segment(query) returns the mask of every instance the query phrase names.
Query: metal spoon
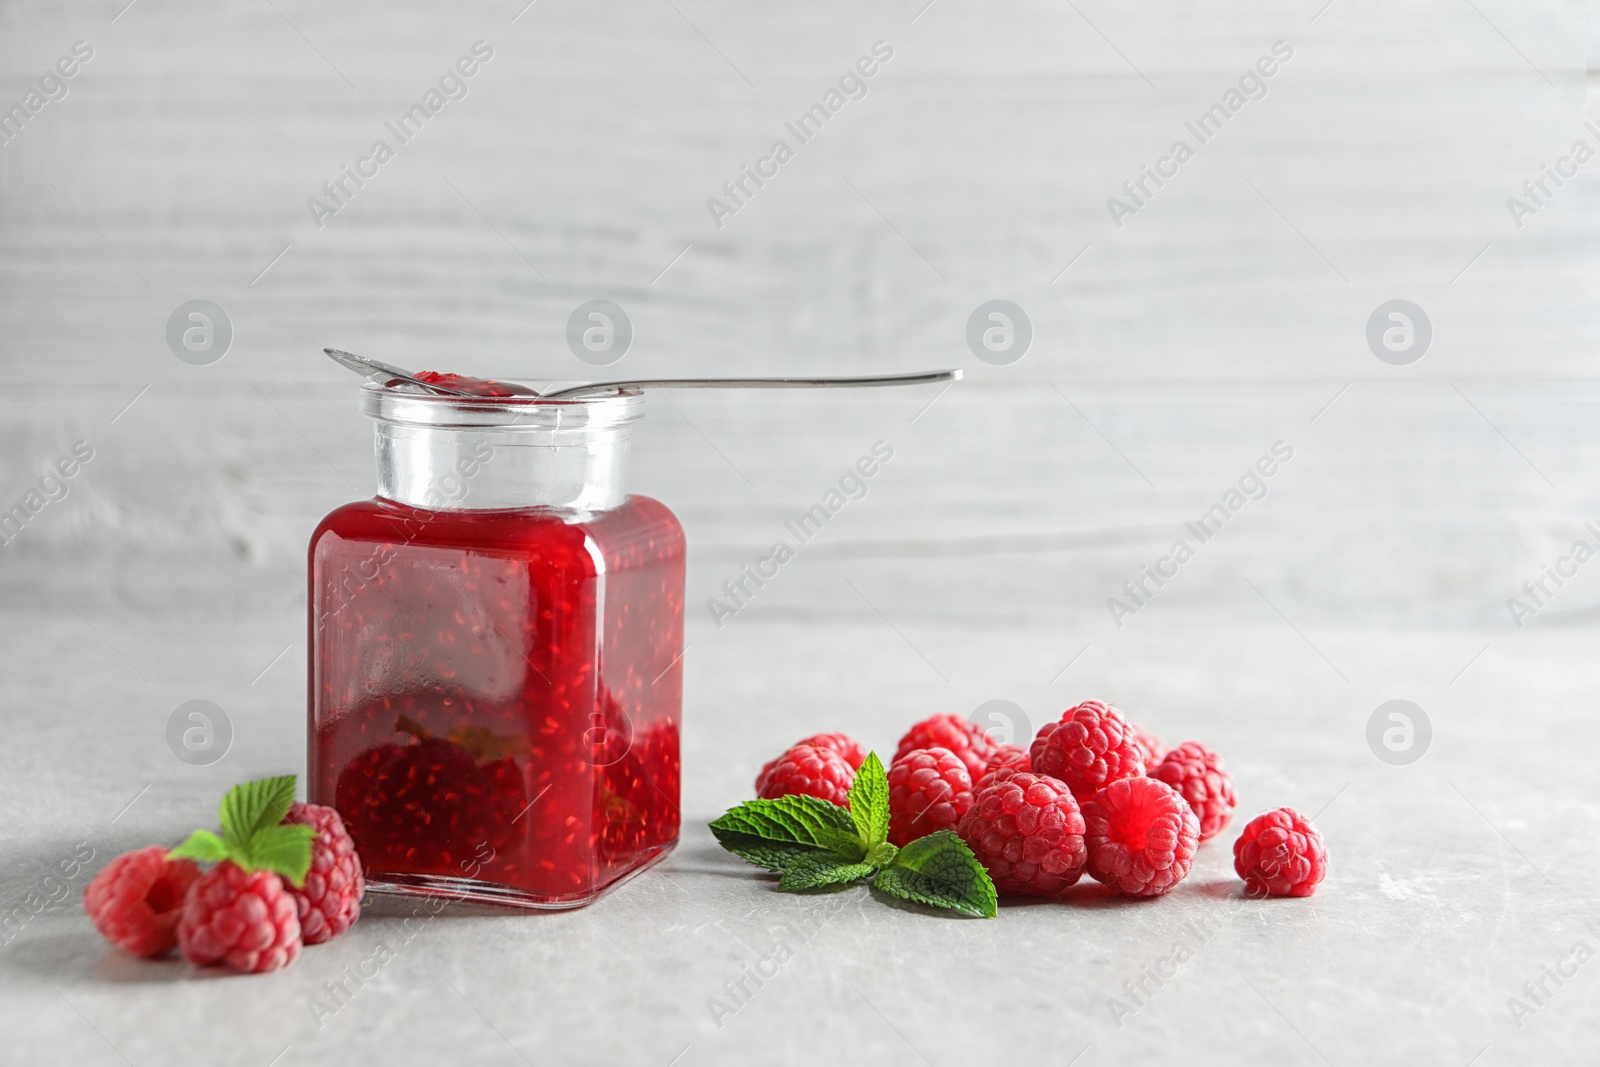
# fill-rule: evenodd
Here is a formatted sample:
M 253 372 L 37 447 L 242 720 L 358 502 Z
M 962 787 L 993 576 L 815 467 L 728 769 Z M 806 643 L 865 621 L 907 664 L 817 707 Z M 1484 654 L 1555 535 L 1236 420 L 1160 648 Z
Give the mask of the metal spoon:
M 472 396 L 476 394 L 424 381 L 395 366 L 351 353 L 330 348 L 324 348 L 324 353 L 343 366 L 364 377 L 382 384 L 395 380 L 403 381 L 437 394 L 453 396 Z
M 545 399 L 562 399 L 609 392 L 625 388 L 775 388 L 838 387 L 870 387 L 927 384 L 960 380 L 963 376 L 963 370 L 953 369 L 878 376 L 797 378 L 792 377 L 736 378 L 634 379 L 585 384 L 535 395 Z M 423 381 L 408 372 L 382 362 L 332 348 L 324 348 L 325 354 L 350 370 L 372 380 L 404 381 L 435 393 L 453 396 L 475 396 L 467 392 Z
M 567 398 L 608 392 L 624 388 L 794 388 L 821 387 L 869 387 L 924 384 L 960 380 L 964 374 L 961 369 L 953 369 L 878 376 L 801 378 L 789 377 L 737 378 L 637 379 L 584 384 L 544 393 L 544 399 Z

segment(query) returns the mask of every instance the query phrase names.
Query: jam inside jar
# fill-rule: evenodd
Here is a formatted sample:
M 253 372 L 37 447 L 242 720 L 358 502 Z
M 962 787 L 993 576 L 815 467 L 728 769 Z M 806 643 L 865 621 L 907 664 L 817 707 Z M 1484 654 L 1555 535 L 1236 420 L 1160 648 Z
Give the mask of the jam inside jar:
M 683 531 L 667 507 L 623 490 L 629 435 L 643 408 L 639 394 L 550 401 L 520 395 L 438 396 L 368 383 L 361 404 L 377 427 L 378 496 L 336 509 L 318 526 L 310 545 L 309 799 L 338 808 L 362 857 L 369 889 L 554 908 L 578 906 L 665 855 L 678 839 L 684 564 Z

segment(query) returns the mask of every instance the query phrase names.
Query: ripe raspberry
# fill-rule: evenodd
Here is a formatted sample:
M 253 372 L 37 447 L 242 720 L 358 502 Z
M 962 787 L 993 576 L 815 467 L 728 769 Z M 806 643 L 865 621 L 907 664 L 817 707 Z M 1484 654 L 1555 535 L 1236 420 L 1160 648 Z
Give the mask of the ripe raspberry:
M 1004 744 L 997 746 L 986 762 L 985 770 L 974 786 L 975 794 L 997 781 L 1017 772 L 1031 773 L 1032 769 L 1028 751 L 1015 745 Z
M 803 744 L 797 744 L 764 768 L 756 783 L 757 796 L 766 799 L 795 794 L 814 796 L 848 808 L 848 792 L 855 773 L 844 757 L 832 749 Z
M 1218 756 L 1199 742 L 1188 741 L 1167 752 L 1162 761 L 1149 771 L 1149 776 L 1161 780 L 1176 789 L 1193 810 L 1200 823 L 1200 840 L 1205 841 L 1217 836 L 1229 823 L 1236 805 L 1234 785 Z
M 184 958 L 197 965 L 222 964 L 240 973 L 261 973 L 286 966 L 297 959 L 302 943 L 296 903 L 281 875 L 262 868 L 249 873 L 226 859 L 218 863 L 191 887 L 178 926 L 178 942 Z
M 1112 781 L 1144 774 L 1144 750 L 1132 728 L 1116 708 L 1091 699 L 1066 711 L 1059 722 L 1045 725 L 1033 741 L 1029 754 L 1034 772 L 1056 777 L 1066 783 L 1081 805 Z
M 199 866 L 189 859 L 167 859 L 168 847 L 151 845 L 116 857 L 91 880 L 84 892 L 85 911 L 98 931 L 115 946 L 136 955 L 153 958 L 167 954 L 177 943 L 177 925 L 188 888 L 202 876 Z
M 1151 897 L 1168 892 L 1189 873 L 1199 840 L 1199 820 L 1174 788 L 1156 779 L 1142 776 L 1115 780 L 1083 805 L 1088 853 L 1088 873 L 1102 883 L 1130 896 Z
M 339 813 L 331 807 L 294 802 L 282 822 L 309 825 L 318 832 L 312 843 L 312 863 L 300 890 L 288 883 L 284 886 L 296 902 L 303 944 L 322 943 L 345 931 L 358 919 L 364 886 L 360 857 Z
M 867 752 L 861 744 L 843 733 L 824 733 L 811 736 L 796 743 L 796 745 L 809 745 L 814 747 L 831 749 L 841 755 L 851 767 L 853 771 L 858 770 L 865 759 Z M 758 783 L 783 756 L 781 755 L 764 765 L 758 777 Z
M 1307 819 L 1292 808 L 1282 807 L 1258 815 L 1248 823 L 1234 845 L 1235 871 L 1245 880 L 1247 894 L 1254 896 L 1311 896 L 1327 873 L 1327 854 L 1323 838 Z
M 1130 722 L 1129 726 L 1145 755 L 1144 762 L 1147 772 L 1162 760 L 1167 752 L 1161 739 L 1136 724 Z
M 936 748 L 914 750 L 895 760 L 888 772 L 890 822 L 888 840 L 899 847 L 939 830 L 953 830 L 973 804 L 972 782 L 964 763 L 948 749 Z
M 917 723 L 900 739 L 895 756 L 895 762 L 913 750 L 938 747 L 947 749 L 956 755 L 966 765 L 970 778 L 975 780 L 983 775 L 987 759 L 995 747 L 989 735 L 975 723 L 959 715 L 947 713 L 932 716 Z
M 980 792 L 956 830 L 987 869 L 1000 895 L 1057 897 L 1081 878 L 1086 863 L 1085 821 L 1074 798 L 1064 783 L 1050 777 L 1017 771 Z

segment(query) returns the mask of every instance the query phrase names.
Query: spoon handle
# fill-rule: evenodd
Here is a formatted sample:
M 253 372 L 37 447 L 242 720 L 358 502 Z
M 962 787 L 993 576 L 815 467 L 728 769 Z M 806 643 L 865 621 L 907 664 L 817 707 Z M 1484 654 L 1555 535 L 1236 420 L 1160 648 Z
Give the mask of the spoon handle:
M 962 369 L 954 369 L 900 374 L 851 377 L 792 377 L 641 379 L 591 383 L 543 393 L 545 399 L 571 398 L 626 388 L 762 388 L 873 387 L 926 384 L 956 381 L 963 377 Z

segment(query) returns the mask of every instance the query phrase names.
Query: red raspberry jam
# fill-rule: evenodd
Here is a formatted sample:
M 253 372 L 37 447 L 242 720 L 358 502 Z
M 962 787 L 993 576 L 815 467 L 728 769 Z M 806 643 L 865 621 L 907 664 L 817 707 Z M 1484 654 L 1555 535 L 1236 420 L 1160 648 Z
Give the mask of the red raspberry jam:
M 679 834 L 679 742 L 685 546 L 681 528 L 667 507 L 647 497 L 617 495 L 614 506 L 421 508 L 384 495 L 385 447 L 414 448 L 414 424 L 396 420 L 407 432 L 388 445 L 380 428 L 380 497 L 335 509 L 318 527 L 311 541 L 310 801 L 338 808 L 356 845 L 370 889 L 430 893 L 541 907 L 580 905 L 670 850 Z M 470 491 L 495 501 L 524 482 L 518 462 L 539 462 L 542 451 L 490 434 L 485 440 L 451 445 L 463 456 L 490 455 L 482 470 L 468 469 Z M 431 417 L 432 404 L 471 406 L 443 397 L 408 402 Z M 394 475 L 394 495 L 416 492 L 414 481 Z M 497 464 L 518 476 L 497 485 L 490 480 Z M 603 451 L 587 439 L 580 457 Z
M 413 376 L 419 380 L 479 396 L 490 397 L 537 396 L 535 392 L 527 387 L 516 384 L 465 376 L 446 372 L 422 371 Z

